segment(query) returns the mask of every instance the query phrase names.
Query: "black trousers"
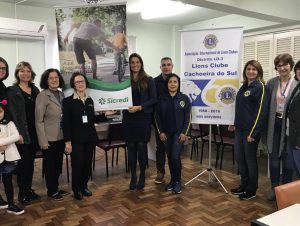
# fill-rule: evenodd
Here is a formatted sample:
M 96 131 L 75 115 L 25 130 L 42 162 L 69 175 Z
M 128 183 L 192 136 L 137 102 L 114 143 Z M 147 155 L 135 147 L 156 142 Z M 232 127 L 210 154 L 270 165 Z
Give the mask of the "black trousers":
M 46 184 L 48 192 L 47 192 L 50 196 L 57 192 L 59 183 L 58 181 L 60 175 L 62 171 L 63 158 L 65 145 L 64 140 L 60 140 L 60 141 L 49 142 L 49 149 L 43 151 L 43 167 L 45 175 Z
M 35 157 L 37 150 L 35 146 L 31 144 L 20 144 L 22 145 L 17 145 L 18 150 L 21 157 L 21 158 L 18 163 L 17 172 L 17 181 L 19 189 L 19 196 L 22 197 L 26 195 L 31 189 L 32 185 L 32 181 L 34 169 L 34 163 Z
M 138 159 L 140 170 L 140 177 L 145 177 L 145 172 L 147 161 L 147 156 L 148 158 L 147 151 L 147 142 L 142 142 L 144 141 L 139 142 L 132 141 L 128 142 L 127 143 L 128 151 L 128 155 L 129 167 L 131 171 L 131 175 L 132 177 L 136 177 L 136 173 L 137 161 Z
M 92 165 L 93 153 L 95 148 L 95 144 L 93 143 L 84 143 L 80 144 L 72 143 L 71 161 L 72 169 L 72 188 L 73 192 L 78 192 L 86 188 L 87 188 L 87 184 L 91 176 L 92 170 Z
M 249 131 L 238 128 L 236 128 L 235 133 L 235 139 L 234 137 L 235 143 L 234 149 L 235 153 L 235 158 L 238 165 L 239 172 L 241 177 L 241 185 L 246 191 L 256 193 L 256 191 L 258 187 L 258 174 L 259 176 L 258 170 L 257 157 L 256 155 L 260 138 L 252 142 L 248 142 L 247 139 L 248 134 L 249 136 Z
M 10 174 L 3 174 L 2 176 L 2 180 L 4 187 L 5 192 L 7 199 L 8 204 L 10 205 L 14 203 L 14 193 L 12 181 L 12 173 L 8 173 Z

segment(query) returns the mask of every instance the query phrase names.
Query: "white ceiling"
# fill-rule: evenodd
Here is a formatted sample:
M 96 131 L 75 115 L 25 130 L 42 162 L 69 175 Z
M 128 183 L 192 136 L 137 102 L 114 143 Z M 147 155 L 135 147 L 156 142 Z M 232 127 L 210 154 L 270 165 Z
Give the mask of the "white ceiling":
M 191 11 L 180 15 L 163 18 L 149 20 L 149 22 L 172 25 L 182 25 L 182 26 L 198 22 L 233 14 L 255 19 L 269 21 L 278 24 L 278 26 L 286 26 L 300 23 L 300 18 L 298 10 L 300 7 L 300 0 L 290 0 L 286 1 L 278 0 L 181 0 L 182 3 L 193 5 L 198 7 Z M 2 2 L 8 2 L 14 4 L 26 5 L 50 8 L 61 6 L 62 7 L 86 5 L 83 0 L 8 0 L 2 0 Z M 141 20 L 141 16 L 138 14 L 132 14 L 128 13 L 128 20 Z M 110 4 L 118 3 L 123 0 L 103 0 L 103 3 Z M 129 6 L 141 0 L 127 0 L 128 8 Z M 164 9 L 168 11 L 172 9 Z M 175 1 L 179 0 L 172 0 Z

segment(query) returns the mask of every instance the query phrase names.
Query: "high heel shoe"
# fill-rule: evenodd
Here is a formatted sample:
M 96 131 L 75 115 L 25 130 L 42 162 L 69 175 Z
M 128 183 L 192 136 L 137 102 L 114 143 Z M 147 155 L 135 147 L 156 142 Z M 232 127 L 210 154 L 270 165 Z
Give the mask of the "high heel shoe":
M 137 185 L 137 189 L 140 190 L 144 188 L 145 186 L 145 175 L 140 175 L 139 180 Z
M 130 190 L 135 190 L 137 187 L 137 183 L 136 185 L 137 179 L 137 177 L 136 176 L 132 176 L 131 179 L 129 187 Z

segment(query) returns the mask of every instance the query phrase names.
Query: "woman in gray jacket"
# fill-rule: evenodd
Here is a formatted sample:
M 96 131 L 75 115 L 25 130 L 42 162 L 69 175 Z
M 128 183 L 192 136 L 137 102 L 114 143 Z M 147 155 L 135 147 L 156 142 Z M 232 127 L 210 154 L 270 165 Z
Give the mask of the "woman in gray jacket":
M 44 90 L 40 92 L 36 99 L 35 116 L 36 131 L 37 131 L 39 145 L 43 152 L 43 167 L 44 169 L 48 196 L 55 200 L 61 200 L 63 195 L 65 195 L 67 192 L 58 189 L 59 182 L 58 182 L 62 169 L 63 157 L 65 145 L 63 138 L 63 134 L 61 125 L 62 117 L 62 101 L 65 95 L 58 89 L 64 87 L 64 82 L 61 73 L 57 69 L 52 68 L 48 69 L 41 75 L 40 86 Z
M 279 54 L 274 60 L 275 70 L 277 70 L 279 75 L 273 78 L 268 81 L 266 87 L 269 93 L 269 108 L 267 132 L 267 138 L 266 143 L 269 154 L 269 161 L 271 185 L 271 190 L 267 198 L 270 201 L 276 200 L 275 199 L 274 187 L 280 184 L 280 166 L 282 162 L 282 176 L 281 180 L 283 184 L 292 182 L 293 170 L 292 157 L 286 152 L 285 137 L 285 125 L 286 117 L 285 113 L 287 104 L 293 90 L 296 86 L 298 82 L 292 78 L 291 74 L 294 64 L 293 57 L 289 54 Z

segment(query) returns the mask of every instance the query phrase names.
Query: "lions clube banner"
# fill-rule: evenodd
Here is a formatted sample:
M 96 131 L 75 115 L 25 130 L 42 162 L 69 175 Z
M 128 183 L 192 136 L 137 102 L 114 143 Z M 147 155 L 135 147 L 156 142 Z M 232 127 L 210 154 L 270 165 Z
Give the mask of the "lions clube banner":
M 202 124 L 233 124 L 235 108 L 235 100 L 239 85 L 239 79 L 241 76 L 241 50 L 242 28 L 227 28 L 223 29 L 216 29 L 192 31 L 181 31 L 181 77 L 182 79 L 181 90 L 190 97 L 192 104 L 192 122 Z
M 70 86 L 70 78 L 73 72 L 79 71 L 87 76 L 89 84 L 88 95 L 92 97 L 96 110 L 121 109 L 125 109 L 132 104 L 131 87 L 129 73 L 128 62 L 126 59 L 128 55 L 127 50 L 126 27 L 126 4 L 119 5 L 88 7 L 62 8 L 55 10 L 56 15 L 59 49 L 60 69 L 67 87 L 64 91 L 66 96 L 72 95 L 73 90 Z

